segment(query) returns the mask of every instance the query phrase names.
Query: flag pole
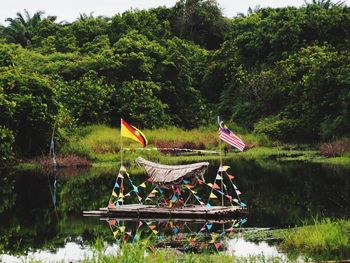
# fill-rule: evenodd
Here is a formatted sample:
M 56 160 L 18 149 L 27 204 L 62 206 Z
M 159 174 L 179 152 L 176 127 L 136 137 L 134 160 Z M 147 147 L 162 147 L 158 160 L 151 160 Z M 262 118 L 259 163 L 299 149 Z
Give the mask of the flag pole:
M 220 174 L 222 179 L 221 182 L 221 193 L 222 191 L 221 198 L 222 199 L 221 202 L 223 207 L 224 205 L 223 188 L 223 175 L 221 170 Z M 222 159 L 221 140 L 219 136 L 219 150 L 220 154 L 219 152 L 220 158 L 220 167 L 222 167 Z M 218 115 L 218 128 L 220 128 L 220 118 Z
M 123 165 L 123 151 L 122 136 L 122 117 L 120 120 L 120 154 L 121 159 L 120 161 L 122 167 Z

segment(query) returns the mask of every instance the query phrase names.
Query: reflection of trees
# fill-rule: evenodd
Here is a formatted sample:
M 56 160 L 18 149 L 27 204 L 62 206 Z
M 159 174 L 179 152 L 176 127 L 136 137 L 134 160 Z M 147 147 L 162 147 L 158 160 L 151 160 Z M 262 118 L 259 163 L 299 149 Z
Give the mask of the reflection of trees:
M 8 171 L 4 170 L 0 170 L 0 186 L 1 184 L 0 191 L 0 214 L 14 206 L 16 199 L 16 195 L 13 190 L 14 190 L 15 180 L 12 176 L 13 173 L 11 173 Z
M 232 165 L 232 173 L 236 175 L 237 184 L 241 189 L 243 193 L 242 198 L 247 200 L 249 208 L 249 224 L 256 226 L 283 226 L 294 225 L 317 215 L 340 217 L 344 216 L 344 212 L 349 205 L 349 201 L 350 183 L 350 178 L 345 176 L 348 172 L 346 170 L 335 170 L 329 167 L 323 167 L 317 164 L 308 164 L 300 162 L 288 162 L 281 163 L 274 161 L 267 161 L 259 163 L 255 161 L 235 161 Z

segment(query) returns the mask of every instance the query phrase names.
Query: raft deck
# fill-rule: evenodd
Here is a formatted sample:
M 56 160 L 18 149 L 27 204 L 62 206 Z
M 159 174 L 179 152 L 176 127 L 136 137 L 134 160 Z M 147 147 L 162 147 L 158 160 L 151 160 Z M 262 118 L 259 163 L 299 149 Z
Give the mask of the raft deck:
M 248 212 L 246 208 L 244 208 L 237 206 L 233 206 L 229 207 L 225 206 L 213 206 L 209 208 L 202 206 L 198 205 L 174 208 L 160 207 L 153 205 L 132 204 L 130 205 L 122 205 L 116 208 L 101 208 L 97 211 L 83 211 L 83 216 L 98 216 L 109 217 L 126 218 L 159 219 L 164 218 L 168 219 L 172 218 L 173 219 L 226 219 L 237 218 L 241 217 L 246 216 Z

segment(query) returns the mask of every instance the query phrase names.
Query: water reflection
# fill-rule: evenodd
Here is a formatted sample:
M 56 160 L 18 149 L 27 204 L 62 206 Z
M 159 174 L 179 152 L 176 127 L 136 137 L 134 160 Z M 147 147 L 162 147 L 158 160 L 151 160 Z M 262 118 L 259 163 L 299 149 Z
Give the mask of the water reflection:
M 113 168 L 96 169 L 59 169 L 57 173 L 38 171 L 0 171 L 0 255 L 22 256 L 47 251 L 54 254 L 63 249 L 71 242 L 89 250 L 97 238 L 102 236 L 111 247 L 115 244 L 115 240 L 107 223 L 96 218 L 83 218 L 80 213 L 84 210 L 92 210 L 107 205 L 110 192 L 110 186 L 115 183 L 115 178 L 119 168 Z M 235 180 L 249 206 L 249 215 L 244 227 L 279 227 L 294 226 L 304 220 L 309 220 L 318 215 L 338 218 L 350 216 L 350 185 L 349 168 L 337 168 L 315 164 L 297 163 L 280 163 L 273 161 L 264 162 L 240 160 L 230 163 L 233 175 L 237 175 Z M 228 252 L 234 249 L 238 255 L 242 250 L 241 245 L 242 239 L 238 237 L 238 232 L 234 230 L 224 242 Z M 134 184 L 142 183 L 145 177 L 144 173 L 132 174 Z M 218 163 L 211 163 L 206 178 L 215 175 Z M 149 230 L 144 229 L 140 238 L 151 234 Z M 192 227 L 197 233 L 202 226 Z M 201 195 L 209 195 L 203 187 Z M 170 230 L 163 230 L 163 237 Z M 153 238 L 159 242 L 154 233 Z M 138 227 L 134 225 L 133 232 Z M 232 246 L 237 240 L 236 247 Z M 130 223 L 125 222 L 126 227 Z M 165 237 L 163 242 L 168 241 Z M 219 226 L 217 230 L 223 229 Z
M 102 219 L 106 221 L 116 242 L 121 245 L 125 242 L 129 242 L 133 243 L 146 238 L 151 242 L 151 246 L 155 248 L 172 248 L 182 252 L 192 252 L 196 253 L 222 251 L 227 249 L 227 240 L 232 239 L 235 235 L 239 235 L 241 227 L 248 221 L 241 218 L 230 221 L 223 222 L 219 221 L 202 221 L 198 220 L 194 222 L 193 220 L 167 220 L 163 219 L 155 220 L 134 220 Z

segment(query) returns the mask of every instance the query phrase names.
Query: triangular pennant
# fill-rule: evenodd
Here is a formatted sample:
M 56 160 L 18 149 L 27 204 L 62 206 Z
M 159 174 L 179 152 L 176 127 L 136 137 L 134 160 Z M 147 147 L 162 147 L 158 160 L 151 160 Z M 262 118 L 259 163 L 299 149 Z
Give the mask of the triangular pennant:
M 242 193 L 237 189 L 236 191 L 237 195 L 241 195 Z
M 112 196 L 117 197 L 119 196 L 117 194 L 114 190 L 112 193 Z
M 154 189 L 155 190 L 152 190 L 151 194 L 159 193 L 158 192 L 158 191 Z
M 233 199 L 234 202 L 240 205 L 240 201 L 239 203 L 238 199 Z
M 138 227 L 139 228 L 144 224 L 142 223 L 144 222 L 140 221 Z
M 108 208 L 116 208 L 116 207 L 113 203 L 109 203 L 108 206 Z
M 125 232 L 125 228 L 127 227 L 124 226 L 120 226 L 119 228 L 122 234 L 123 233 Z
M 206 206 L 207 208 L 211 208 L 212 207 L 208 202 Z
M 228 175 L 229 179 L 232 180 L 236 177 L 232 175 Z
M 200 186 L 201 185 L 203 184 L 203 181 L 199 179 L 197 179 L 197 180 Z
M 216 189 L 220 189 L 219 185 L 218 185 L 215 183 L 214 182 L 213 188 Z
M 135 193 L 139 193 L 138 188 L 137 186 L 133 185 L 133 190 Z
M 119 230 L 117 230 L 114 232 L 113 233 L 114 238 L 116 238 L 119 232 Z
M 120 171 L 126 172 L 126 168 L 122 165 L 120 168 Z
M 223 166 L 224 171 L 227 171 L 230 167 L 231 166 Z
M 190 185 L 188 184 L 184 186 L 189 189 L 193 189 L 194 187 L 194 185 Z
M 151 201 L 152 200 L 148 197 L 144 200 L 147 201 L 147 200 Z
M 117 188 L 119 188 L 120 187 L 118 183 L 119 182 L 116 182 L 114 187 Z
M 174 202 L 178 199 L 176 195 L 173 195 L 172 199 L 170 200 L 173 202 Z
M 220 166 L 218 171 L 220 172 L 224 172 L 225 171 L 223 166 Z
M 240 205 L 242 207 L 246 207 L 247 205 L 245 203 L 241 202 Z
M 109 220 L 108 222 L 109 226 L 114 226 L 116 224 L 116 220 L 112 219 L 114 220 Z
M 232 196 L 228 195 L 226 195 L 227 198 L 231 200 L 232 200 Z
M 211 187 L 213 187 L 213 184 L 211 183 L 206 184 Z
M 124 177 L 120 172 L 118 175 L 118 178 L 124 178 Z
M 132 232 L 130 231 L 131 232 L 127 232 L 125 233 L 131 237 L 132 237 Z
M 161 189 L 158 189 L 161 194 L 163 194 L 165 192 Z
M 222 176 L 219 174 L 217 174 L 216 179 L 217 180 L 222 180 Z
M 156 225 L 149 225 L 149 228 L 152 230 L 156 228 Z
M 191 182 L 188 180 L 184 180 L 182 181 L 186 184 L 189 184 Z
M 206 226 L 208 230 L 212 230 L 211 229 L 213 225 L 214 224 L 207 224 Z
M 123 198 L 124 196 L 124 195 L 121 191 L 119 194 L 119 198 Z
M 235 190 L 239 189 L 234 185 L 236 184 L 232 184 Z
M 211 199 L 216 199 L 217 197 L 215 194 L 211 193 L 209 197 Z
M 148 198 L 152 198 L 156 196 L 155 194 L 150 193 L 148 196 Z
M 156 230 L 152 230 L 153 233 L 157 235 L 158 233 L 158 231 Z
M 142 201 L 142 197 L 138 196 L 138 199 L 140 203 Z
M 217 250 L 221 247 L 221 243 L 220 242 L 218 243 L 214 243 L 215 246 Z
M 247 219 L 245 217 L 241 222 L 242 225 L 246 223 L 247 221 Z
M 190 191 L 194 194 L 198 193 L 196 191 L 192 190 Z
M 132 196 L 130 195 L 132 194 L 128 193 L 124 196 L 127 197 Z
M 141 187 L 146 188 L 146 184 L 144 183 L 143 183 L 138 187 Z
M 204 205 L 204 202 L 198 200 L 201 205 Z

